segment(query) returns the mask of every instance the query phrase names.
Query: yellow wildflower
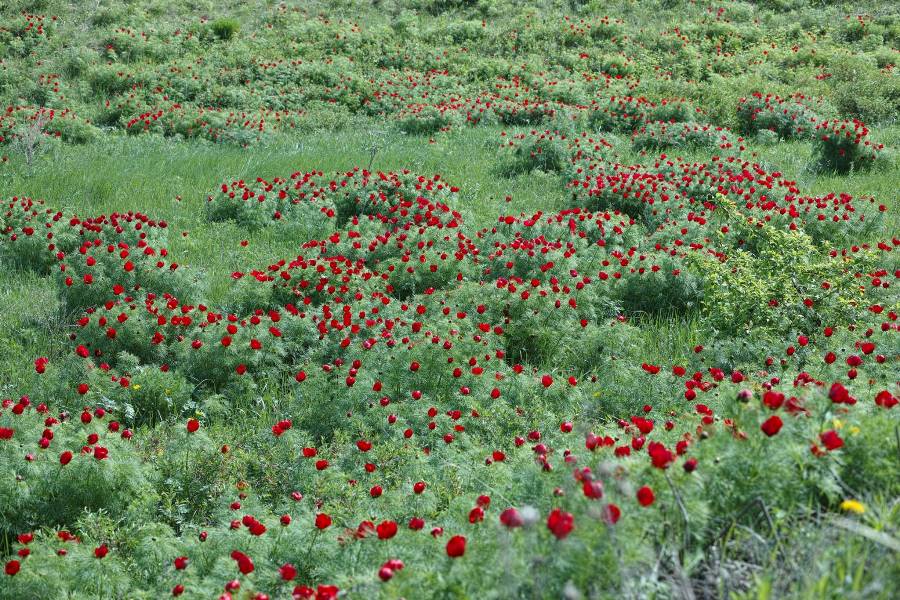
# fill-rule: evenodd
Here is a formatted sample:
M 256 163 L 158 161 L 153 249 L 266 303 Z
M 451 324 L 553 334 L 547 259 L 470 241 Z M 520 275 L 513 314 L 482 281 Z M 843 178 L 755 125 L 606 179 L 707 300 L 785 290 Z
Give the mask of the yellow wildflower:
M 136 391 L 141 389 L 141 385 L 139 384 L 133 384 L 132 387 L 132 389 Z
M 845 511 L 852 512 L 858 514 L 863 514 L 866 510 L 864 505 L 860 502 L 856 500 L 851 499 L 847 499 L 840 504 L 840 508 Z

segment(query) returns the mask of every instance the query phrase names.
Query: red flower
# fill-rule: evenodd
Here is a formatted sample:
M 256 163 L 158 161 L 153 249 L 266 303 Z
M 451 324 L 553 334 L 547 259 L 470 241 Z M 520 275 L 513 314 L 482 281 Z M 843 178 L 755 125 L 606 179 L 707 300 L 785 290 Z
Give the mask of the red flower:
M 881 390 L 876 396 L 875 401 L 876 405 L 880 406 L 886 409 L 890 409 L 897 405 L 900 401 L 897 397 L 893 395 L 887 390 Z
M 665 469 L 672 464 L 675 458 L 674 454 L 662 444 L 658 442 L 651 442 L 648 447 L 648 452 L 650 456 L 653 466 L 659 469 Z
M 288 581 L 292 580 L 297 576 L 297 571 L 295 567 L 290 563 L 286 563 L 279 568 L 279 573 L 283 581 Z
M 518 510 L 512 507 L 509 507 L 500 514 L 500 522 L 505 526 L 509 528 L 514 528 L 522 526 L 524 524 L 524 520 Z
M 67 450 L 59 455 L 59 465 L 65 466 L 71 462 L 72 462 L 72 451 Z
M 655 496 L 653 490 L 648 486 L 644 486 L 637 490 L 636 496 L 638 501 L 642 506 L 646 507 L 652 505 L 655 500 Z
M 271 430 L 274 436 L 279 437 L 288 430 L 292 428 L 292 421 L 288 419 L 284 419 L 272 426 Z
M 571 513 L 565 512 L 558 508 L 556 508 L 549 514 L 547 522 L 547 527 L 557 539 L 561 540 L 566 538 L 571 532 L 574 526 L 574 519 Z
M 200 426 L 200 422 L 196 419 L 192 418 L 187 421 L 187 425 L 186 425 L 188 433 L 193 433 L 197 431 Z
M 332 520 L 330 516 L 324 513 L 320 513 L 316 515 L 315 521 L 315 525 L 318 529 L 323 530 L 327 528 L 332 524 Z
M 553 384 L 553 378 L 549 375 L 543 375 L 541 379 L 541 383 L 543 387 L 548 388 Z
M 188 557 L 184 556 L 180 556 L 182 557 L 177 557 L 174 561 L 174 565 L 177 570 L 182 570 L 186 568 L 188 563 Z
M 606 506 L 603 517 L 605 521 L 609 524 L 613 525 L 617 523 L 621 515 L 621 511 L 617 505 L 611 503 Z
M 20 562 L 16 559 L 8 561 L 5 565 L 5 573 L 9 576 L 13 576 L 17 574 L 20 570 Z
M 458 535 L 451 537 L 446 546 L 446 553 L 451 558 L 457 558 L 464 555 L 466 547 L 466 537 Z
M 231 558 L 235 560 L 237 563 L 238 568 L 242 574 L 246 575 L 254 571 L 254 565 L 250 557 L 242 552 L 236 550 L 231 553 Z
M 849 404 L 851 405 L 856 403 L 856 399 L 852 397 L 847 389 L 839 382 L 834 382 L 829 391 L 829 397 L 833 403 L 844 404 Z
M 484 509 L 480 506 L 475 506 L 470 512 L 468 518 L 469 522 L 472 524 L 483 521 L 484 517 Z
M 315 596 L 315 600 L 334 600 L 338 597 L 339 589 L 337 586 L 329 585 L 318 585 L 316 591 Z
M 387 520 L 379 524 L 376 528 L 377 535 L 380 540 L 385 540 L 390 539 L 395 536 L 398 530 L 397 524 L 395 521 Z
M 108 552 L 109 552 L 108 547 L 104 544 L 102 544 L 94 549 L 94 555 L 97 559 L 101 559 L 107 556 Z
M 777 415 L 773 415 L 761 424 L 760 428 L 769 438 L 775 435 L 779 432 L 783 425 L 782 419 Z
M 658 374 L 661 368 L 658 366 L 646 363 L 643 363 L 641 366 L 644 371 L 652 375 Z
M 841 448 L 844 444 L 842 439 L 835 430 L 829 430 L 819 434 L 819 439 L 829 452 Z
M 785 399 L 785 395 L 782 393 L 769 390 L 764 393 L 763 398 L 763 402 L 765 406 L 772 410 L 776 410 L 781 407 Z
M 583 483 L 582 490 L 585 496 L 590 499 L 597 500 L 601 499 L 603 496 L 603 488 L 602 483 L 598 480 L 593 481 L 586 481 Z

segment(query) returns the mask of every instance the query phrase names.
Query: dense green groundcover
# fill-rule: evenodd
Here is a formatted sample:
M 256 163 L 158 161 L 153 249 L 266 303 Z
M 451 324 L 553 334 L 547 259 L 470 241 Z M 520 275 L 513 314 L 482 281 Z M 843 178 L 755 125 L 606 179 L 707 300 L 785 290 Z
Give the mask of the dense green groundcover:
M 0 598 L 736 598 L 893 598 L 900 584 L 900 259 L 897 144 L 900 140 L 900 12 L 886 2 L 621 0 L 615 1 L 396 0 L 344 1 L 6 0 L 0 7 L 0 560 Z

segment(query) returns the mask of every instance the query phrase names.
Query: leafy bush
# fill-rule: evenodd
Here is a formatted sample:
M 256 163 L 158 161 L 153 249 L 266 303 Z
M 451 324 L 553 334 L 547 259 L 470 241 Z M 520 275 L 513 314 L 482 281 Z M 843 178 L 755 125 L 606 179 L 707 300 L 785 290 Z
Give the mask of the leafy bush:
M 801 330 L 812 330 L 821 319 L 835 319 L 858 300 L 850 282 L 853 276 L 841 268 L 840 261 L 817 248 L 811 237 L 801 231 L 793 231 L 767 226 L 755 226 L 738 212 L 729 199 L 719 196 L 717 210 L 727 224 L 727 236 L 737 236 L 743 241 L 742 248 L 733 252 L 725 263 L 707 258 L 691 257 L 705 285 L 703 307 L 711 325 L 720 331 L 736 336 L 755 328 L 776 330 L 790 323 Z M 859 268 L 865 270 L 866 257 L 856 257 L 860 262 Z M 830 281 L 828 288 L 816 287 L 816 282 Z
M 220 18 L 211 22 L 209 25 L 211 31 L 219 40 L 231 40 L 236 35 L 240 28 L 240 23 L 237 19 L 231 18 Z
M 869 138 L 869 131 L 865 124 L 857 120 L 851 121 L 823 121 L 816 126 L 816 146 L 820 163 L 823 168 L 845 173 L 853 169 L 866 169 L 871 167 L 874 163 L 884 146 L 874 141 Z
M 450 113 L 431 106 L 425 106 L 411 114 L 400 118 L 398 126 L 402 132 L 413 135 L 430 135 L 448 128 L 456 121 Z
M 798 94 L 786 99 L 779 96 L 770 94 L 764 95 L 758 92 L 747 98 L 741 98 L 738 104 L 738 120 L 742 133 L 750 134 L 763 130 L 772 131 L 784 139 L 810 139 L 820 117 L 807 106 L 809 102 L 805 96 Z
M 530 135 L 524 134 L 510 136 L 508 150 L 510 157 L 502 168 L 508 174 L 527 172 L 538 170 L 549 172 L 561 172 L 566 164 L 568 154 L 564 140 L 565 136 L 557 131 L 547 131 L 543 132 L 534 132 Z
M 155 494 L 140 464 L 130 432 L 104 415 L 103 410 L 83 411 L 80 416 L 66 413 L 52 416 L 45 405 L 32 405 L 25 396 L 17 404 L 25 409 L 19 414 L 11 400 L 4 400 L 4 409 L 0 419 L 2 427 L 12 431 L 11 438 L 0 440 L 0 463 L 4 469 L 0 480 L 0 495 L 4 500 L 0 509 L 0 532 L 8 538 L 39 527 L 65 527 L 74 525 L 77 519 L 87 512 L 103 511 L 114 518 L 141 518 L 154 502 Z M 97 441 L 83 445 L 90 435 L 97 435 Z M 47 440 L 46 444 L 36 444 L 41 439 Z
M 616 293 L 625 312 L 631 314 L 641 313 L 670 315 L 671 314 L 689 314 L 699 308 L 703 297 L 703 289 L 702 282 L 690 272 L 681 272 L 680 264 L 674 261 L 663 261 L 663 264 L 655 264 L 637 277 L 629 277 L 619 288 Z
M 878 68 L 873 60 L 866 56 L 857 56 L 840 53 L 834 56 L 828 66 L 831 76 L 828 80 L 832 95 L 832 101 L 842 116 L 855 118 L 871 123 L 883 122 L 893 120 L 900 109 L 900 79 L 890 71 Z
M 690 123 L 648 123 L 635 130 L 632 135 L 632 143 L 635 150 L 689 148 L 689 147 L 728 150 L 735 148 L 736 141 L 727 129 L 708 124 Z

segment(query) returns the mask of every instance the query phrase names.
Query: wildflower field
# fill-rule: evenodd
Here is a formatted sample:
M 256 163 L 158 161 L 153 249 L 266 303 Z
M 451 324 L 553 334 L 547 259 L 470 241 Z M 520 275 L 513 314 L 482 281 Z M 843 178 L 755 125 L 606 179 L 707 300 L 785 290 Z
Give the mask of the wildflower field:
M 900 587 L 900 121 L 900 10 L 893 2 L 812 0 L 3 0 L 0 4 L 0 584 L 0 599 L 514 599 L 891 599 Z

